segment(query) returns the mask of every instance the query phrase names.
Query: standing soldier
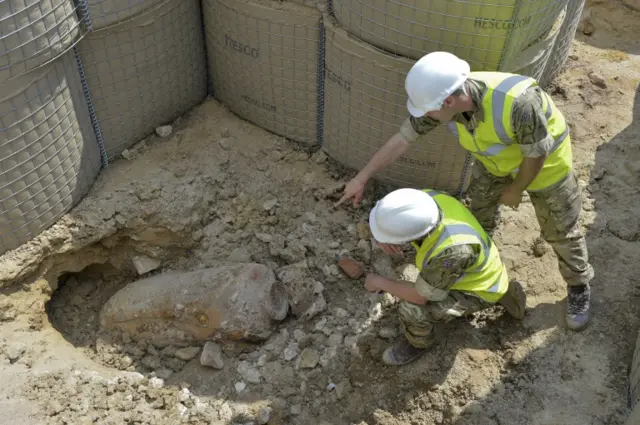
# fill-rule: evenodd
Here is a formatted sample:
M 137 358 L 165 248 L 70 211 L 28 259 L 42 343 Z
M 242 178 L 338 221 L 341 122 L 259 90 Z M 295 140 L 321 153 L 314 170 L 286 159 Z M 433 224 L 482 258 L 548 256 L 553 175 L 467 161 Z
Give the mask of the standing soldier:
M 516 208 L 520 204 L 523 191 L 527 191 L 534 206 L 543 237 L 553 248 L 558 258 L 559 270 L 567 285 L 568 292 L 566 321 L 569 328 L 577 331 L 585 328 L 589 322 L 590 282 L 595 274 L 589 262 L 586 242 L 578 223 L 581 210 L 581 191 L 572 169 L 572 152 L 568 126 L 563 115 L 534 79 L 526 76 L 497 72 L 471 72 L 468 63 L 449 53 L 434 52 L 424 56 L 413 65 L 406 78 L 405 86 L 408 96 L 407 106 L 411 115 L 400 128 L 374 155 L 362 170 L 346 186 L 338 205 L 353 197 L 354 207 L 360 202 L 367 181 L 402 155 L 417 138 L 444 122 L 459 141 L 476 159 L 469 189 L 471 200 L 470 209 L 486 231 L 492 235 L 498 221 L 500 204 Z
M 365 288 L 369 291 L 385 291 L 400 299 L 399 312 L 405 334 L 383 353 L 383 362 L 390 365 L 401 365 L 416 359 L 436 342 L 436 325 L 473 313 L 499 303 L 515 318 L 522 319 L 525 313 L 526 297 L 520 284 L 516 280 L 509 281 L 507 271 L 501 260 L 498 249 L 469 210 L 461 202 L 446 194 L 434 191 L 405 188 L 394 191 L 383 198 L 371 211 L 369 223 L 373 237 L 387 253 L 401 250 L 401 245 L 410 244 L 416 249 L 415 266 L 420 272 L 415 282 L 405 281 L 396 281 L 370 273 L 365 280 Z

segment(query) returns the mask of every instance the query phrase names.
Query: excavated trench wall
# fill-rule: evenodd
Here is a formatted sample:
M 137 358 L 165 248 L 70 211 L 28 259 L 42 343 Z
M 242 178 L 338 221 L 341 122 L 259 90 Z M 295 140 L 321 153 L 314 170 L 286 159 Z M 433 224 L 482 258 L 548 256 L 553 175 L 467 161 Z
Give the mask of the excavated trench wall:
M 320 148 L 346 167 L 360 168 L 408 116 L 405 105 L 404 76 L 417 57 L 437 49 L 454 52 L 470 62 L 474 70 L 493 69 L 527 74 L 546 81 L 556 75 L 567 56 L 584 1 L 570 0 L 566 18 L 566 0 L 500 0 L 500 4 L 484 1 L 434 1 L 424 10 L 407 0 L 362 2 L 357 0 L 271 2 L 266 0 L 46 0 L 39 1 L 13 0 L 0 4 L 0 115 L 4 140 L 0 140 L 0 204 L 0 255 L 37 236 L 78 202 L 94 181 L 101 167 L 162 125 L 167 124 L 202 101 L 208 92 L 241 117 L 280 136 Z M 413 145 L 408 153 L 376 178 L 396 186 L 429 187 L 460 195 L 466 189 L 471 161 L 445 128 L 439 128 Z

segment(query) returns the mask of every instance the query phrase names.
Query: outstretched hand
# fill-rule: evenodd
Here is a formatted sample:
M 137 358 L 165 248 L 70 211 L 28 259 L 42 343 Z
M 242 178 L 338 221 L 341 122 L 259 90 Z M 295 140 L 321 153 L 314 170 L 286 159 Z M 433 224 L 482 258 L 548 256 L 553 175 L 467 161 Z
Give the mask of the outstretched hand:
M 335 206 L 339 206 L 345 201 L 353 198 L 353 206 L 356 208 L 362 199 L 364 193 L 364 189 L 366 184 L 366 180 L 364 181 L 357 177 L 355 177 L 346 185 L 344 191 L 343 195 L 338 202 L 333 205 Z

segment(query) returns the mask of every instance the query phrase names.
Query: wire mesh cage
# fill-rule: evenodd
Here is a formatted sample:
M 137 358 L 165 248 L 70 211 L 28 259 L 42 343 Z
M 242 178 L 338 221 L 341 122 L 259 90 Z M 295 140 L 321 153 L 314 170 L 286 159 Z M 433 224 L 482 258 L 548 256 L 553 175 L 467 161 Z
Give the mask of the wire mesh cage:
M 87 4 L 88 11 L 91 17 L 91 24 L 92 30 L 98 30 L 133 18 L 162 4 L 164 0 L 84 0 Z
M 325 66 L 326 70 L 324 116 L 324 139 L 323 150 L 331 157 L 349 168 L 361 169 L 376 151 L 394 134 L 409 115 L 406 106 L 405 78 L 414 61 L 387 54 L 350 36 L 344 29 L 337 27 L 333 19 L 325 16 L 326 41 Z M 443 125 L 412 143 L 409 151 L 375 177 L 381 181 L 397 186 L 420 188 L 430 188 L 456 194 L 464 189 L 465 173 L 468 166 L 468 155 L 449 131 Z
M 49 64 L 27 74 L 0 85 L 0 254 L 15 248 L 36 236 L 49 227 L 78 202 L 91 186 L 100 169 L 100 157 L 87 109 L 73 51 L 70 51 Z
M 356 0 L 332 0 L 332 10 L 341 26 L 360 39 L 391 53 L 417 59 L 432 51 L 449 51 L 468 61 L 473 71 L 500 71 L 503 54 L 513 56 L 513 52 L 518 52 L 546 33 L 552 26 L 567 0 Z
M 505 58 L 502 67 L 505 72 L 530 76 L 538 80 L 542 77 L 548 65 L 551 54 L 556 45 L 560 31 L 566 19 L 566 6 L 558 16 L 549 32 L 548 32 L 522 51 L 518 52 L 512 52 L 513 57 Z
M 548 84 L 557 77 L 565 65 L 570 53 L 573 41 L 579 25 L 585 4 L 585 0 L 569 0 L 567 7 L 567 11 L 565 20 L 559 32 L 554 46 L 549 58 L 545 71 L 540 79 L 540 83 L 544 86 Z
M 202 101 L 207 95 L 207 82 L 204 44 L 199 4 L 199 0 L 168 0 L 155 8 L 124 23 L 92 32 L 79 43 L 78 47 L 93 105 L 108 157 L 113 158 L 154 131 L 156 127 L 170 122 Z
M 53 60 L 66 51 L 77 41 L 82 32 L 75 5 L 73 0 L 2 0 L 0 4 L 0 82 L 16 77 L 48 62 Z
M 321 15 L 319 11 L 294 4 L 263 1 L 259 3 L 242 0 L 203 0 L 203 11 L 210 69 L 214 96 L 241 117 L 272 132 L 303 143 L 315 143 L 317 139 L 318 101 L 318 59 Z

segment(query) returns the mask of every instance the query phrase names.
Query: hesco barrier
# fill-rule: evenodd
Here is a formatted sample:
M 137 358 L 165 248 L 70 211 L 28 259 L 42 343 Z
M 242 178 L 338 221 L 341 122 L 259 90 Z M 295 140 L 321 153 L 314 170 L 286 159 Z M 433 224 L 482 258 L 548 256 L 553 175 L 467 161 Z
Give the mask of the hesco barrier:
M 371 157 L 389 137 L 398 131 L 401 124 L 409 116 L 406 106 L 405 77 L 414 61 L 389 55 L 352 37 L 343 29 L 336 26 L 332 18 L 325 16 L 324 23 L 326 31 L 326 48 L 325 59 L 326 69 L 324 115 L 324 139 L 323 150 L 331 157 L 351 168 L 361 169 Z M 439 189 L 454 194 L 463 189 L 467 164 L 467 153 L 445 127 L 441 126 L 415 142 L 408 152 L 376 177 L 381 181 L 398 186 Z
M 169 122 L 199 103 L 206 97 L 207 83 L 205 53 L 199 5 L 199 0 L 168 0 L 155 8 L 123 23 L 92 32 L 81 41 L 78 46 L 97 120 L 108 156 L 113 157 L 153 132 L 156 127 Z
M 300 142 L 313 143 L 317 142 L 318 98 L 318 63 L 321 13 L 316 10 L 289 3 L 263 2 L 258 3 L 244 0 L 203 0 L 203 13 L 211 77 L 214 97 L 227 105 L 229 109 L 241 117 L 267 130 Z
M 87 4 L 89 13 L 91 17 L 92 29 L 96 30 L 125 21 L 143 13 L 161 4 L 164 0 L 85 0 Z
M 566 7 L 560 13 L 551 29 L 543 36 L 510 60 L 507 60 L 503 65 L 504 71 L 512 73 L 530 76 L 539 81 L 547 68 L 550 56 L 557 42 L 560 31 L 566 19 Z
M 558 34 L 555 44 L 551 53 L 540 82 L 544 86 L 550 83 L 560 73 L 566 62 L 571 50 L 572 43 L 579 25 L 581 17 L 585 4 L 585 0 L 569 0 L 567 7 L 566 18 Z
M 502 59 L 512 57 L 543 35 L 550 29 L 567 0 L 432 0 L 428 1 L 410 0 L 332 0 L 332 10 L 340 25 L 350 33 L 366 42 L 391 53 L 417 59 L 429 52 L 442 50 L 451 52 L 467 60 L 475 71 L 488 71 L 501 70 Z
M 36 236 L 51 225 L 76 204 L 91 186 L 100 169 L 100 155 L 92 129 L 73 50 L 45 66 L 0 85 L 0 254 L 15 248 Z
M 0 2 L 0 82 L 20 75 L 29 71 L 54 59 L 72 46 L 81 32 L 75 6 L 73 0 L 6 0 Z

